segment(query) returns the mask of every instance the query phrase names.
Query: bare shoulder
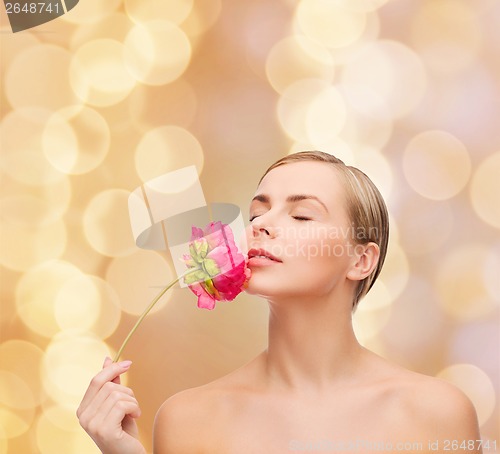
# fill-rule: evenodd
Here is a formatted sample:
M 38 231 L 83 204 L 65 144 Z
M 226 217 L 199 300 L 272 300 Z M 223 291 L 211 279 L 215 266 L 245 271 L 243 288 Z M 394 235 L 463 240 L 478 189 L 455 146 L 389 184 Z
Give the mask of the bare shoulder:
M 408 390 L 408 404 L 411 410 L 420 420 L 425 421 L 426 426 L 437 438 L 450 439 L 479 439 L 479 432 L 476 411 L 471 401 L 464 392 L 450 382 L 437 378 L 414 373 L 409 373 L 411 377 L 412 390 Z
M 381 374 L 380 387 L 380 399 L 388 403 L 395 420 L 400 421 L 402 431 L 420 438 L 448 440 L 476 440 L 480 438 L 476 412 L 471 401 L 464 392 L 450 382 L 437 378 L 417 373 L 389 363 L 382 360 L 385 364 L 385 372 Z
M 244 395 L 246 381 L 242 378 L 251 365 L 246 365 L 241 368 L 223 377 L 201 386 L 184 390 L 173 395 L 166 400 L 159 409 L 155 418 L 153 439 L 154 443 L 154 454 L 191 454 L 213 452 L 222 452 L 218 449 L 226 424 L 221 423 L 233 409 L 238 399 L 234 397 Z
M 160 407 L 155 418 L 153 436 L 154 454 L 194 454 L 202 451 L 203 446 L 205 450 L 211 434 L 208 428 L 213 422 L 212 418 L 215 418 L 218 411 L 217 407 L 219 404 L 218 393 L 215 387 L 207 385 L 180 391 L 167 399 Z

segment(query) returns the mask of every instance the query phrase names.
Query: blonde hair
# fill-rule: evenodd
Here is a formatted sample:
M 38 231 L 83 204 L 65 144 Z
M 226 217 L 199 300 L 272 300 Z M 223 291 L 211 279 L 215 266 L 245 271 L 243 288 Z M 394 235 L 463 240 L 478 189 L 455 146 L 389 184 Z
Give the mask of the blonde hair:
M 378 245 L 380 253 L 377 265 L 370 275 L 359 282 L 353 300 L 353 312 L 361 298 L 365 296 L 373 285 L 380 273 L 386 256 L 389 236 L 389 218 L 387 208 L 382 196 L 377 188 L 367 175 L 355 167 L 345 165 L 343 161 L 330 154 L 318 151 L 304 151 L 285 156 L 270 166 L 265 172 L 259 182 L 274 168 L 291 163 L 305 161 L 313 161 L 322 162 L 332 165 L 338 172 L 345 184 L 346 208 L 355 233 L 353 237 L 357 244 L 365 244 L 372 242 Z

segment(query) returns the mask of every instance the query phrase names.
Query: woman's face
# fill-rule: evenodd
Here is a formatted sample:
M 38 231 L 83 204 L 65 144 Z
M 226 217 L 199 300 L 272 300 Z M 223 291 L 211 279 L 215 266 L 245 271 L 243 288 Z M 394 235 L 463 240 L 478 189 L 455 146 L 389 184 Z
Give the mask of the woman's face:
M 345 209 L 345 196 L 336 170 L 329 164 L 318 162 L 305 161 L 286 164 L 271 170 L 264 178 L 258 188 L 250 206 L 250 224 L 247 230 L 248 253 L 249 257 L 248 265 L 252 274 L 247 291 L 252 294 L 258 294 L 270 300 L 286 297 L 309 296 L 324 296 L 332 292 L 335 287 L 346 283 L 347 273 L 354 262 L 356 247 L 352 237 L 354 231 Z M 353 287 L 355 283 L 351 282 L 349 286 Z

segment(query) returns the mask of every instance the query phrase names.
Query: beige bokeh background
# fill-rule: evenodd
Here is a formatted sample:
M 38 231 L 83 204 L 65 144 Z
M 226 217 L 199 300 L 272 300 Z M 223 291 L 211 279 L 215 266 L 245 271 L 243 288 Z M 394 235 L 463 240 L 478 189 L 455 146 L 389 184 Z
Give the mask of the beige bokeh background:
M 316 148 L 334 154 L 370 175 L 386 197 L 393 222 L 389 253 L 382 277 L 355 315 L 356 330 L 363 345 L 411 369 L 455 382 L 476 404 L 483 438 L 500 443 L 499 433 L 500 157 L 500 39 L 500 3 L 496 0 L 275 0 L 232 1 L 228 0 L 82 0 L 68 15 L 34 29 L 12 34 L 2 5 L 1 10 L 0 238 L 1 304 L 0 335 L 0 454 L 78 454 L 99 452 L 78 425 L 74 412 L 91 377 L 99 370 L 106 354 L 113 354 L 157 289 L 174 275 L 171 257 L 135 247 L 127 213 L 127 195 L 144 182 L 182 166 L 196 165 L 207 201 L 237 204 L 245 215 L 258 178 L 269 164 L 291 151 Z M 153 416 L 163 400 L 180 390 L 206 383 L 244 364 L 266 347 L 267 303 L 244 294 L 210 312 L 197 309 L 193 295 L 186 289 L 174 289 L 145 321 L 124 354 L 135 362 L 126 378 L 144 409 L 139 422 L 142 440 L 150 451 Z

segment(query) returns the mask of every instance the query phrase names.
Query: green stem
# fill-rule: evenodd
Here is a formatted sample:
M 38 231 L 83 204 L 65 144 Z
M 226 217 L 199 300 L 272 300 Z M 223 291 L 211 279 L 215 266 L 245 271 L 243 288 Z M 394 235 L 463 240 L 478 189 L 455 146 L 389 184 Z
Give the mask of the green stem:
M 181 279 L 194 270 L 189 268 L 187 271 L 178 277 L 164 288 L 152 301 L 149 305 L 143 312 L 140 317 L 137 321 L 134 326 L 128 334 L 114 358 L 112 362 L 117 362 L 121 355 L 124 349 L 131 337 L 135 332 L 142 321 L 150 311 L 163 295 Z

